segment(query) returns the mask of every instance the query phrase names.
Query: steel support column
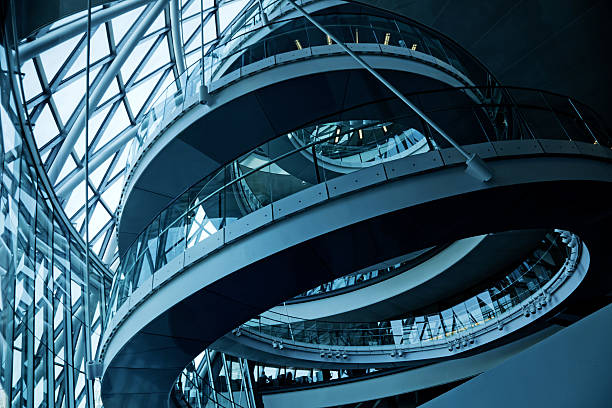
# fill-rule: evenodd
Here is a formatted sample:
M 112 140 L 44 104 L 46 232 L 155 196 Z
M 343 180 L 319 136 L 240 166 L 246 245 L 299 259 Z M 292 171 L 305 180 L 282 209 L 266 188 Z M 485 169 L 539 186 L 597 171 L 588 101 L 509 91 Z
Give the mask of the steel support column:
M 179 16 L 179 0 L 170 0 L 170 15 L 172 43 L 175 57 L 177 70 L 180 76 L 185 70 L 185 59 L 181 33 L 181 22 Z

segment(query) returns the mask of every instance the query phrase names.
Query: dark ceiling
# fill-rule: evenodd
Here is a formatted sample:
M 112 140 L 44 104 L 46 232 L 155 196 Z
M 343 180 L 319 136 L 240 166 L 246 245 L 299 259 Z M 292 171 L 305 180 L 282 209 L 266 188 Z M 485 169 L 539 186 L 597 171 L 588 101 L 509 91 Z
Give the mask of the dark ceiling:
M 503 84 L 542 89 L 572 96 L 595 109 L 606 121 L 608 126 L 612 125 L 612 102 L 610 92 L 612 88 L 612 61 L 610 43 L 612 39 L 612 1 L 608 0 L 362 0 L 362 2 L 394 11 L 432 27 L 456 41 L 483 62 Z

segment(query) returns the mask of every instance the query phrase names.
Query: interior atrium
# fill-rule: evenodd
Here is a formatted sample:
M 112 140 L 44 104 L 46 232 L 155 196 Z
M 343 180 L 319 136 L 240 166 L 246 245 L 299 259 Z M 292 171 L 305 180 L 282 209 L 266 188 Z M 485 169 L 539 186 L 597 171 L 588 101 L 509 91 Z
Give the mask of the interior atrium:
M 612 205 L 612 83 L 609 41 L 612 36 L 612 3 L 606 0 L 359 0 L 0 0 L 0 408 L 229 408 L 612 407 Z

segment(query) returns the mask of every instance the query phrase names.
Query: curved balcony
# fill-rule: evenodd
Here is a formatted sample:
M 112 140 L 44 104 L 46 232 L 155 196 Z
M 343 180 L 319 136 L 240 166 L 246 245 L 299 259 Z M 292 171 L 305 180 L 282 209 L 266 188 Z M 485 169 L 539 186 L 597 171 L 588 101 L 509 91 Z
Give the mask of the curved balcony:
M 137 406 L 162 402 L 180 370 L 204 348 L 240 324 L 287 299 L 332 279 L 417 249 L 487 232 L 551 226 L 567 223 L 597 249 L 598 241 L 588 232 L 597 227 L 592 222 L 609 214 L 609 205 L 599 198 L 611 183 L 609 148 L 580 142 L 519 140 L 491 143 L 494 154 L 486 159 L 495 177 L 491 182 L 483 183 L 466 174 L 454 149 L 436 151 L 383 163 L 341 176 L 277 201 L 227 225 L 218 232 L 182 252 L 150 276 L 139 281 L 126 269 L 127 278 L 138 284 L 111 320 L 102 340 L 105 372 L 102 384 L 105 405 L 126 404 Z M 606 264 L 606 255 L 600 250 L 591 254 L 591 260 L 601 267 Z M 147 376 L 146 386 L 137 381 L 126 385 L 126 377 Z M 120 280 L 119 273 L 113 290 L 130 287 Z M 178 232 L 184 233 L 185 224 Z M 354 255 L 346 258 L 347 251 Z
M 460 381 L 487 371 L 560 330 L 558 326 L 551 326 L 515 341 L 473 354 L 424 365 L 416 368 L 401 367 L 388 369 L 370 369 L 356 370 L 337 368 L 326 370 L 317 368 L 311 369 L 303 367 L 277 366 L 259 363 L 251 366 L 254 391 L 263 397 L 264 406 L 301 406 L 305 407 L 322 406 L 336 406 L 373 400 L 421 390 L 456 381 Z M 182 393 L 192 406 L 197 406 L 198 402 L 204 407 L 215 399 L 211 389 L 223 389 L 223 378 L 213 376 L 213 382 L 206 373 L 191 366 L 183 370 L 180 379 Z M 240 401 L 237 406 L 248 406 L 240 395 L 233 400 Z M 229 399 L 225 394 L 216 400 L 225 401 Z M 398 387 L 398 383 L 405 386 Z M 214 351 L 210 353 L 216 355 Z
M 582 245 L 577 237 L 567 232 L 550 233 L 518 266 L 470 297 L 435 313 L 419 314 L 407 310 L 404 318 L 391 321 L 361 322 L 307 320 L 281 313 L 269 311 L 247 322 L 211 345 L 212 349 L 240 355 L 250 360 L 286 366 L 331 368 L 380 368 L 393 366 L 422 364 L 424 360 L 450 357 L 501 339 L 544 315 L 564 301 L 581 282 L 589 266 L 589 255 L 582 259 L 580 252 Z M 581 272 L 574 278 L 570 278 L 580 263 Z
M 398 258 L 380 263 L 376 268 L 368 268 L 339 278 L 310 290 L 307 296 L 300 296 L 287 300 L 269 311 L 273 313 L 298 317 L 305 320 L 377 322 L 397 318 L 410 311 L 423 309 L 445 301 L 468 291 L 483 281 L 503 273 L 525 258 L 544 236 L 545 230 L 526 230 L 499 233 L 461 239 L 451 244 L 434 247 L 412 261 L 402 262 L 403 258 Z M 385 269 L 378 269 L 382 265 Z
M 569 229 L 581 235 L 592 221 L 609 213 L 609 207 L 599 196 L 610 186 L 610 139 L 595 115 L 571 99 L 541 92 L 509 88 L 465 86 L 448 68 L 441 81 L 441 61 L 426 79 L 421 73 L 427 59 L 418 56 L 417 67 L 406 63 L 416 55 L 412 50 L 390 53 L 397 57 L 369 58 L 373 65 L 399 81 L 411 77 L 401 86 L 435 122 L 450 130 L 461 146 L 485 159 L 495 178 L 485 184 L 462 171 L 463 157 L 416 116 L 378 87 L 363 95 L 351 93 L 350 104 L 322 104 L 317 86 L 303 91 L 311 92 L 307 112 L 283 106 L 277 95 L 288 95 L 286 86 L 295 87 L 294 79 L 307 78 L 301 85 L 312 85 L 325 78 L 330 97 L 335 91 L 334 70 L 357 78 L 360 86 L 371 87 L 373 82 L 354 67 L 352 60 L 335 54 L 311 58 L 313 50 L 301 49 L 281 64 L 277 56 L 249 71 L 241 67 L 238 79 L 223 75 L 211 105 L 198 105 L 193 109 L 182 110 L 190 97 L 166 100 L 170 108 L 161 118 L 151 115 L 144 129 L 153 129 L 129 174 L 127 183 L 129 191 L 169 143 L 190 133 L 190 146 L 202 153 L 219 153 L 202 168 L 187 172 L 169 162 L 161 162 L 172 183 L 193 185 L 156 216 L 124 254 L 112 288 L 109 326 L 102 341 L 105 373 L 102 384 L 105 406 L 142 406 L 163 402 L 177 374 L 199 351 L 250 318 L 314 286 L 413 251 L 493 231 L 554 227 L 567 222 L 567 213 L 572 215 Z M 276 114 L 271 120 L 280 126 L 263 130 L 252 126 L 253 121 L 232 121 L 228 113 L 239 111 L 267 92 Z M 328 127 L 342 123 L 341 132 L 313 138 L 313 126 Z M 404 135 L 396 146 L 426 144 L 429 150 L 388 149 L 399 133 Z M 229 136 L 204 139 L 196 130 L 204 128 L 214 132 L 226 129 Z M 320 58 L 333 59 L 339 64 L 320 64 L 321 76 L 311 75 Z M 432 92 L 415 89 L 416 77 L 425 82 Z M 123 225 L 128 203 L 137 203 L 130 194 L 124 196 Z M 189 166 L 203 156 L 179 156 Z M 341 162 L 344 157 L 360 158 L 358 166 Z M 159 205 L 140 202 L 143 213 Z M 291 142 L 297 129 L 305 137 Z M 148 381 L 125 382 L 128 376 Z M 335 148 L 348 152 L 335 156 Z M 385 132 L 388 123 L 395 131 Z
M 215 248 L 224 241 L 218 231 L 231 226 L 248 215 L 263 211 L 270 216 L 268 220 L 284 217 L 282 206 L 277 206 L 272 215 L 271 204 L 283 200 L 297 200 L 296 206 L 314 205 L 327 196 L 332 197 L 338 194 L 321 185 L 341 178 L 341 173 L 318 165 L 322 160 L 329 160 L 330 148 L 351 149 L 352 153 L 368 155 L 369 160 L 360 162 L 359 166 L 343 167 L 347 170 L 358 171 L 408 159 L 415 171 L 428 171 L 430 166 L 459 164 L 462 160 L 454 149 L 443 148 L 445 141 L 425 129 L 415 115 L 405 115 L 380 122 L 344 122 L 345 127 L 329 127 L 309 143 L 300 143 L 297 148 L 288 143 L 291 135 L 283 135 L 258 147 L 203 179 L 177 198 L 148 225 L 126 252 L 111 295 L 110 311 L 111 316 L 140 285 L 157 271 L 195 245 L 207 241 Z M 575 104 L 571 100 L 554 95 L 519 89 L 503 88 L 514 96 L 513 100 L 503 100 L 498 104 L 446 105 L 442 111 L 437 105 L 430 113 L 440 119 L 454 120 L 455 127 L 464 129 L 466 145 L 481 142 L 468 148 L 486 158 L 542 153 L 557 154 L 594 154 L 603 158 L 612 156 L 607 136 L 597 122 L 574 108 Z M 438 101 L 440 94 L 452 101 L 465 95 L 464 88 L 434 92 Z M 427 141 L 434 149 L 424 153 L 414 150 L 407 156 L 406 151 Z M 302 202 L 298 193 L 310 195 L 316 190 L 315 198 Z M 398 134 L 407 135 L 398 143 Z M 495 120 L 490 119 L 491 111 L 496 113 Z M 224 234 L 227 242 L 235 239 Z M 524 143 L 522 149 L 515 143 L 519 141 Z M 386 148 L 392 144 L 396 146 L 394 150 Z
M 395 103 L 384 100 L 390 94 L 355 65 L 354 61 L 344 53 L 338 44 L 330 44 L 327 38 L 311 27 L 301 18 L 291 17 L 243 33 L 215 47 L 203 59 L 192 66 L 158 98 L 141 122 L 137 138 L 130 148 L 127 177 L 120 205 L 119 243 L 121 255 L 149 220 L 169 202 L 168 197 L 175 197 L 203 176 L 267 140 L 316 123 L 328 123 L 346 118 L 362 120 L 361 105 L 370 104 L 367 119 L 383 121 Z M 466 92 L 473 98 L 485 102 L 499 99 L 494 88 L 485 87 L 496 83 L 489 73 L 465 51 L 443 36 L 406 19 L 372 8 L 347 4 L 318 11 L 314 17 L 387 76 L 405 93 L 453 87 L 483 86 Z M 291 87 L 298 98 L 287 103 L 277 97 L 287 94 L 287 85 Z M 203 79 L 210 97 L 205 96 L 206 104 L 201 104 L 200 87 Z M 217 138 L 213 141 L 201 134 L 228 134 L 231 138 Z M 329 6 L 328 2 L 312 2 L 318 7 Z M 175 169 L 170 175 L 167 168 Z

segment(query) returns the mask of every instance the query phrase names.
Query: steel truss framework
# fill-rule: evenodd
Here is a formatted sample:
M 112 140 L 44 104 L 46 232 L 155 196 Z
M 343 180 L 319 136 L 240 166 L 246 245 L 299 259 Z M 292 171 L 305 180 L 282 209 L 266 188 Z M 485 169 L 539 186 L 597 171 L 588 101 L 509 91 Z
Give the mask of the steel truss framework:
M 254 0 L 124 0 L 95 7 L 92 12 L 91 60 L 90 64 L 91 114 L 89 122 L 89 146 L 85 146 L 84 118 L 86 61 L 86 11 L 65 18 L 42 29 L 23 40 L 18 50 L 26 108 L 39 152 L 50 179 L 67 215 L 80 233 L 85 236 L 85 150 L 89 150 L 90 176 L 88 180 L 90 220 L 90 243 L 95 253 L 115 270 L 118 263 L 116 239 L 116 212 L 123 182 L 127 156 L 138 121 L 161 93 L 175 81 L 185 68 L 196 62 L 209 47 L 215 44 L 241 12 L 254 4 Z
M 0 86 L 5 91 L 0 94 L 0 407 L 59 407 L 66 408 L 102 406 L 99 381 L 87 376 L 87 363 L 98 358 L 100 341 L 106 320 L 106 306 L 111 284 L 111 275 L 98 261 L 91 265 L 87 274 L 84 245 L 79 236 L 67 226 L 67 220 L 61 208 L 55 207 L 47 186 L 40 177 L 31 153 L 32 140 L 23 121 L 18 84 L 7 74 L 12 71 L 4 44 L 0 44 Z M 255 408 L 247 361 L 207 350 L 187 367 L 180 379 L 180 393 L 174 393 L 175 398 L 194 401 L 203 398 L 217 405 L 223 399 L 223 406 Z M 197 368 L 198 374 L 207 373 L 211 380 L 204 383 L 192 370 Z
M 99 404 L 99 385 L 86 379 L 86 363 L 94 358 L 90 351 L 97 349 L 104 325 L 106 299 L 110 288 L 110 277 L 106 270 L 94 264 L 87 274 L 84 245 L 67 226 L 62 209 L 54 206 L 48 190 L 39 177 L 27 143 L 23 137 L 22 118 L 12 89 L 17 89 L 7 73 L 11 71 L 7 62 L 5 48 L 3 43 L 0 47 L 0 84 L 3 91 L 0 95 L 0 350 L 0 407 L 92 407 Z

